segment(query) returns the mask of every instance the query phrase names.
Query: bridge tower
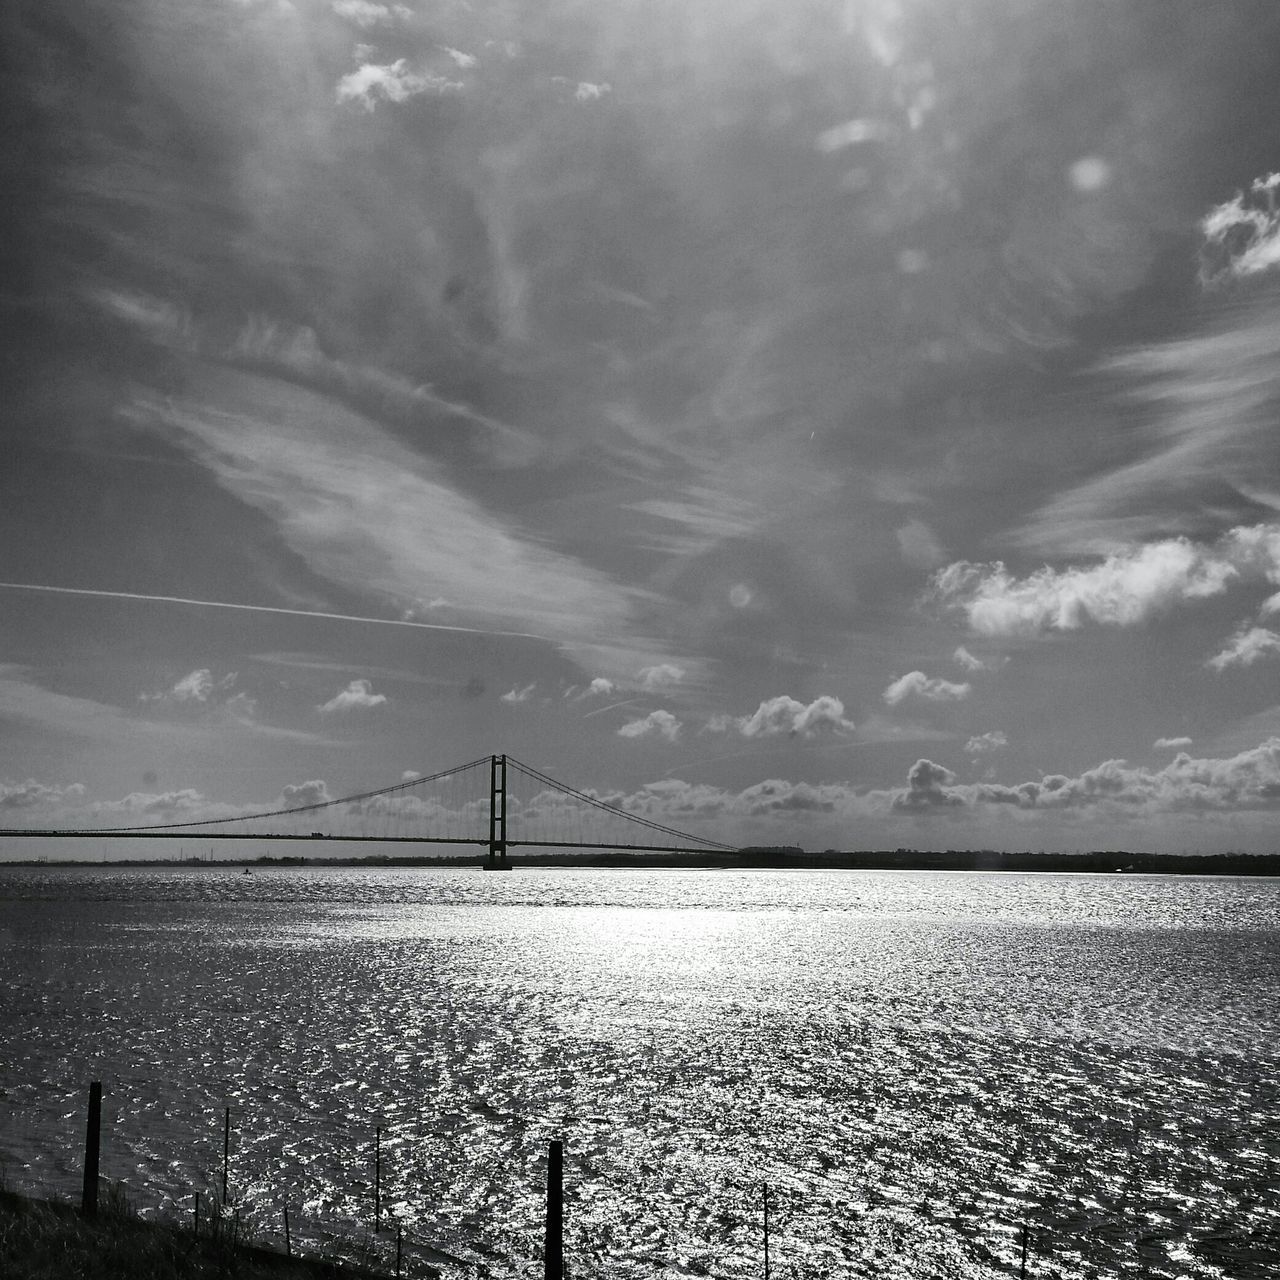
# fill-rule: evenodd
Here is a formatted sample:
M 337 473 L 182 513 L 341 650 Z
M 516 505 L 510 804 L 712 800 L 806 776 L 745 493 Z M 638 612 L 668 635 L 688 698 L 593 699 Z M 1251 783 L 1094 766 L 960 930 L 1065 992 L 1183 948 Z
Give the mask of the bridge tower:
M 489 848 L 485 864 L 485 870 L 506 870 L 511 868 L 507 847 L 507 760 L 505 755 L 491 755 Z

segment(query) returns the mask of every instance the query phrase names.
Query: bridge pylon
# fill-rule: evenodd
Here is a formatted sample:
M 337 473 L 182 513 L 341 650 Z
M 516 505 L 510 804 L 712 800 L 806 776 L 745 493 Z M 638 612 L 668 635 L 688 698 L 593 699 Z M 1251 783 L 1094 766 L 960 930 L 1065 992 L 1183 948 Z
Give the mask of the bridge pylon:
M 511 864 L 507 850 L 507 759 L 505 754 L 490 756 L 491 774 L 490 782 L 489 841 L 488 852 L 484 866 L 486 870 L 511 870 Z

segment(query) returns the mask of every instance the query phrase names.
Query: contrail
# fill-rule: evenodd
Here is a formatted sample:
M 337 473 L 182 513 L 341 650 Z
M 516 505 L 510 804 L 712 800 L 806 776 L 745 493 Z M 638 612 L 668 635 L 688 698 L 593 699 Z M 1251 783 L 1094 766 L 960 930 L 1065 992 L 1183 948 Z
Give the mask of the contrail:
M 328 612 L 161 595 L 56 586 L 52 585 L 8 582 L 0 582 L 0 589 L 28 591 L 54 594 L 175 604 L 199 607 L 321 619 L 348 622 L 424 629 L 433 631 L 530 639 L 547 641 L 547 637 L 525 632 L 501 630 Z

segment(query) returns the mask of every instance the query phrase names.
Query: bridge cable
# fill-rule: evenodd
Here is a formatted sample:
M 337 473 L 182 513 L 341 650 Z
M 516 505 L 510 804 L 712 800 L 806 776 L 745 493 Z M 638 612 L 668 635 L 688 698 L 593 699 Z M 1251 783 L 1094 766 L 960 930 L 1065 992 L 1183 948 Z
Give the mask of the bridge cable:
M 639 815 L 629 813 L 588 794 L 577 790 L 548 776 L 508 755 L 508 763 L 540 782 L 599 810 L 664 834 L 690 840 L 709 847 L 729 851 L 737 851 L 735 847 L 665 825 Z

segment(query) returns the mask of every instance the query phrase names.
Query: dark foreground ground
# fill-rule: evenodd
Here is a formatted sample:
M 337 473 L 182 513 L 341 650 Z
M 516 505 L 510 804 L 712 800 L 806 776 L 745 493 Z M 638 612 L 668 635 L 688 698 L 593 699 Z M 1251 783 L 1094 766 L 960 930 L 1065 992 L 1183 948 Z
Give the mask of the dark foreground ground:
M 27 1199 L 0 1191 L 0 1275 L 6 1280 L 237 1280 L 375 1280 L 382 1275 L 350 1264 L 340 1267 L 324 1262 L 286 1257 L 282 1254 L 237 1243 L 234 1248 L 227 1232 L 195 1237 L 191 1230 L 142 1221 L 120 1205 L 107 1205 L 93 1222 L 84 1221 L 72 1207 Z

